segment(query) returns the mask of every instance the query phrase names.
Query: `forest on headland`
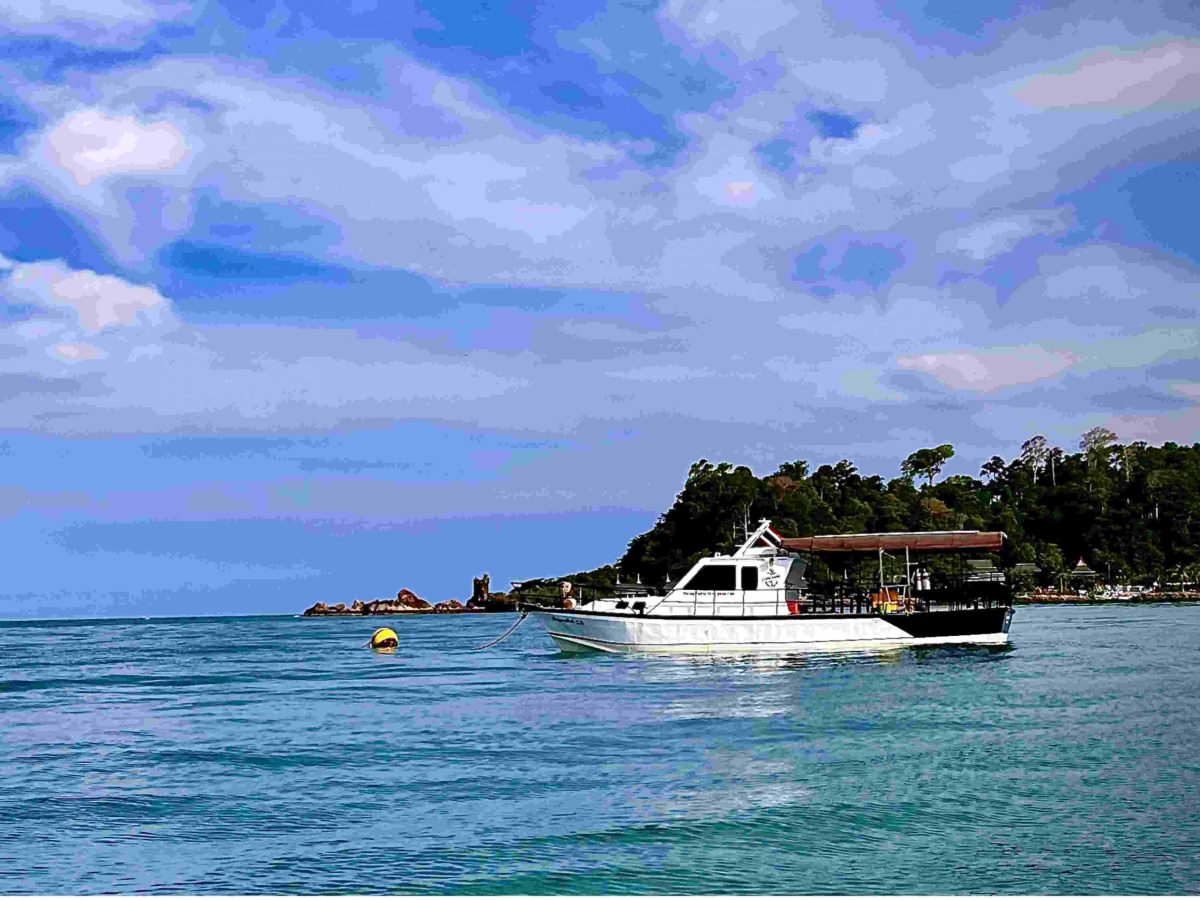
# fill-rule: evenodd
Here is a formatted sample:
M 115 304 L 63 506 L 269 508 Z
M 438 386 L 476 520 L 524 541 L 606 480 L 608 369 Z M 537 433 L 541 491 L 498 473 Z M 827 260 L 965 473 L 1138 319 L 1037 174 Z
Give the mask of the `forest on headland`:
M 996 561 L 1020 588 L 1056 584 L 1082 559 L 1107 582 L 1143 584 L 1200 580 L 1200 442 L 1187 447 L 1171 442 L 1155 447 L 1144 442 L 1122 443 L 1113 431 L 1097 426 L 1082 436 L 1078 452 L 1068 453 L 1038 435 L 1027 440 L 1015 460 L 994 456 L 982 464 L 978 476 L 939 476 L 956 451 L 950 444 L 918 449 L 901 462 L 899 478 L 862 474 L 849 459 L 812 468 L 806 459 L 786 463 L 762 478 L 745 466 L 703 459 L 693 464 L 674 503 L 648 531 L 633 538 L 624 554 L 612 565 L 559 577 L 599 588 L 610 588 L 617 580 L 655 585 L 681 576 L 701 556 L 733 551 L 762 518 L 770 519 L 778 532 L 786 536 L 845 533 L 941 530 L 999 530 L 1009 538 Z M 557 578 L 526 584 L 533 590 Z

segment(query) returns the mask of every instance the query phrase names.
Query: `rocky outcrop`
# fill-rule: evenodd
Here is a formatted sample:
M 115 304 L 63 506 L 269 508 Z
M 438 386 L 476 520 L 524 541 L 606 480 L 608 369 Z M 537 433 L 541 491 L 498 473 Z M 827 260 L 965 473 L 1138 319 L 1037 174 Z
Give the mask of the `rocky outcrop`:
M 332 605 L 317 603 L 305 610 L 303 616 L 358 616 L 412 614 L 447 614 L 477 612 L 504 612 L 516 610 L 516 596 L 511 598 L 508 594 L 490 592 L 490 577 L 485 573 L 481 578 L 474 578 L 472 596 L 465 605 L 455 598 L 433 605 L 406 588 L 398 592 L 395 599 L 356 600 L 348 607 L 343 603 Z
M 427 612 L 432 611 L 432 605 L 407 589 L 401 589 L 394 600 L 385 599 L 370 601 L 363 604 L 362 615 L 385 615 Z
M 334 605 L 327 605 L 319 602 L 304 611 L 303 616 L 335 616 L 358 615 L 362 614 L 359 610 L 352 608 L 347 608 L 345 604 L 341 603 Z
M 387 615 L 417 613 L 429 613 L 435 609 L 432 605 L 407 589 L 401 589 L 395 599 L 380 599 L 368 601 L 355 600 L 349 608 L 343 603 L 332 605 L 317 603 L 304 611 L 303 616 Z

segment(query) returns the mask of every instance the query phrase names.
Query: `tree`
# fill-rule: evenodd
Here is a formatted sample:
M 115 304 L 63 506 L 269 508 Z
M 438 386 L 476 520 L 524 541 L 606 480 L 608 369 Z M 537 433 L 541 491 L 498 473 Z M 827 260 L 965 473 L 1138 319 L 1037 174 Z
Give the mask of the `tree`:
M 954 456 L 954 450 L 951 444 L 944 444 L 934 448 L 927 448 L 918 450 L 908 456 L 901 465 L 901 471 L 906 477 L 911 478 L 920 475 L 927 478 L 929 485 L 933 484 L 934 479 L 944 466 L 947 461 Z
M 1169 471 L 1160 469 L 1152 472 L 1147 476 L 1146 482 L 1148 490 L 1148 494 L 1153 504 L 1153 517 L 1155 521 L 1159 521 L 1159 497 L 1161 496 L 1162 490 L 1169 482 Z
M 989 483 L 993 483 L 1003 478 L 1006 472 L 1006 465 L 1004 460 L 999 456 L 994 455 L 980 468 L 980 477 L 986 479 Z
M 1080 441 L 1080 448 L 1089 459 L 1089 464 L 1094 456 L 1103 459 L 1107 456 L 1109 447 L 1118 441 L 1117 434 L 1104 426 L 1097 426 L 1085 432 Z
M 1021 461 L 1031 468 L 1035 485 L 1038 473 L 1045 465 L 1050 453 L 1045 436 L 1037 435 L 1024 442 L 1021 449 Z
M 1051 474 L 1052 486 L 1057 487 L 1056 464 L 1062 461 L 1064 455 L 1062 450 L 1057 447 L 1050 447 L 1047 452 L 1050 470 Z
M 808 477 L 809 473 L 808 464 L 806 460 L 798 460 L 791 462 L 786 462 L 780 465 L 775 475 L 784 476 L 796 480 L 802 480 Z
M 954 451 L 949 445 L 916 451 L 903 461 L 904 476 L 885 481 L 876 475 L 862 475 L 848 459 L 817 465 L 811 474 L 803 461 L 782 464 L 777 472 L 762 479 L 743 466 L 701 460 L 692 467 L 676 501 L 647 532 L 632 539 L 619 565 L 623 580 L 641 576 L 644 584 L 679 575 L 701 556 L 729 551 L 761 516 L 769 518 L 784 535 L 901 531 L 951 527 L 1006 531 L 1005 565 L 1029 561 L 1029 547 L 1035 548 L 1039 582 L 1052 582 L 1080 557 L 1141 582 L 1187 579 L 1200 568 L 1200 444 L 1149 446 L 1139 442 L 1118 448 L 1116 435 L 1104 428 L 1090 430 L 1074 454 L 1050 446 L 1037 474 L 1049 471 L 1052 484 L 1031 490 L 1037 442 L 1010 464 L 997 455 L 982 465 L 979 479 L 957 474 L 932 483 Z M 595 582 L 614 581 L 616 569 L 596 569 Z M 588 578 L 568 577 L 576 584 Z
M 1109 429 L 1102 426 L 1096 426 L 1086 432 L 1081 438 L 1080 447 L 1084 454 L 1088 469 L 1088 489 L 1090 494 L 1094 489 L 1095 474 L 1107 465 L 1110 448 L 1118 439 L 1117 435 Z

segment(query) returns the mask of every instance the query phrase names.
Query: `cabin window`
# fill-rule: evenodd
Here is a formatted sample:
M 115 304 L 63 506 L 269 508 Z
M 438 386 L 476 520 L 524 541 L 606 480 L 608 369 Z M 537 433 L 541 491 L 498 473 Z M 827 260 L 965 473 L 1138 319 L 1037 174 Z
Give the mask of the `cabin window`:
M 747 566 L 741 568 L 741 586 L 742 590 L 757 590 L 758 586 L 758 568 L 753 566 Z
M 736 567 L 732 565 L 709 565 L 702 566 L 681 589 L 687 590 L 726 591 L 732 591 L 736 589 Z
M 785 583 L 785 587 L 790 590 L 799 590 L 804 588 L 806 583 L 804 577 L 807 564 L 807 560 L 799 558 L 794 560 L 789 568 Z

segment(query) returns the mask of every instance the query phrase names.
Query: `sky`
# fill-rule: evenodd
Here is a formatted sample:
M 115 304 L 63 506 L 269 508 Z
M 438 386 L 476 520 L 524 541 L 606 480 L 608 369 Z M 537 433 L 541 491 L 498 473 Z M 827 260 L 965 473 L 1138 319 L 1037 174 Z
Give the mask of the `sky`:
M 1190 2 L 788 3 L 780 0 L 573 2 L 185 2 L 181 0 L 8 0 L 0 6 L 0 408 L 0 618 L 298 612 L 312 603 L 389 596 L 404 586 L 433 601 L 469 596 L 472 577 L 489 571 L 493 584 L 609 563 L 670 504 L 694 460 L 731 460 L 766 475 L 784 461 L 852 462 L 889 478 L 912 449 L 951 442 L 958 453 L 945 472 L 974 474 L 993 453 L 1011 458 L 1033 433 L 1072 452 L 1085 429 L 1104 424 L 1125 440 L 1194 442 L 1200 434 L 1200 17 Z

